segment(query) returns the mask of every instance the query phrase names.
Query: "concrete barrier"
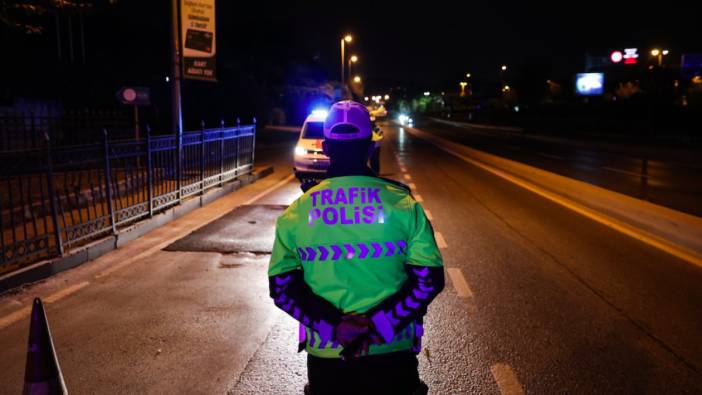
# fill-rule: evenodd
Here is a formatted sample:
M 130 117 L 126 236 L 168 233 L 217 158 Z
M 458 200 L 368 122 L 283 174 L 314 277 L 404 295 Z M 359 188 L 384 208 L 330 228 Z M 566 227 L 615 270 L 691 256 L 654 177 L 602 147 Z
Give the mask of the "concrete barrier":
M 405 128 L 410 134 L 430 142 L 441 149 L 521 186 L 617 230 L 696 265 L 702 267 L 702 218 L 650 203 L 577 180 L 572 179 L 531 166 L 474 149 L 414 128 Z

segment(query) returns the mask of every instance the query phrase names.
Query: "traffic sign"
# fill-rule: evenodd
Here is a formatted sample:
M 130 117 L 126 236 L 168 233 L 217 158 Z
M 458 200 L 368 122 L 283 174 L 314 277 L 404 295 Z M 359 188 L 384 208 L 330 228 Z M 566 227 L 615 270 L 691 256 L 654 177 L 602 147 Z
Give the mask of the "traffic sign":
M 122 104 L 138 106 L 145 106 L 150 105 L 150 89 L 143 87 L 122 87 L 117 93 L 117 98 Z

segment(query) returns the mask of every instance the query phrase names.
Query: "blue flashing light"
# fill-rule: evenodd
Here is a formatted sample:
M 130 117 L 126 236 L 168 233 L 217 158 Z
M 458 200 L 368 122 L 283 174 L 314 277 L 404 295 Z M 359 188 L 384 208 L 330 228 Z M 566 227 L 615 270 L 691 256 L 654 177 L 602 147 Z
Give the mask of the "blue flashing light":
M 323 117 L 321 118 L 326 118 L 328 114 L 328 111 L 325 109 L 314 109 L 311 113 L 311 115 L 316 116 Z

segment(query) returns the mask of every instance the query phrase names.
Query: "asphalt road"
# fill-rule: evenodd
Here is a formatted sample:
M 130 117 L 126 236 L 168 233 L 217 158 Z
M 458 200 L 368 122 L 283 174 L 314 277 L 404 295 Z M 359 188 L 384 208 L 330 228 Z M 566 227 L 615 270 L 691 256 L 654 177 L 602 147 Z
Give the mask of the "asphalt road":
M 545 141 L 522 136 L 518 133 L 502 133 L 498 131 L 479 128 L 466 129 L 426 120 L 420 120 L 416 126 L 456 142 L 566 176 L 577 179 L 621 193 L 698 216 L 702 216 L 702 179 L 699 175 L 702 171 L 702 152 L 691 149 L 687 150 L 647 147 L 641 147 L 642 141 L 631 141 L 628 145 L 623 140 L 611 145 L 601 144 L 564 144 L 557 141 Z
M 431 217 L 447 268 L 447 287 L 428 310 L 425 347 L 420 357 L 421 374 L 433 394 L 501 394 L 702 393 L 702 270 L 621 234 L 447 154 L 395 126 L 385 125 L 387 140 L 382 151 L 382 175 L 408 183 Z M 0 393 L 18 393 L 20 388 L 27 327 L 25 320 L 8 323 L 7 317 L 29 303 L 33 294 L 56 296 L 47 308 L 68 389 L 76 393 L 172 393 L 299 394 L 305 381 L 304 353 L 296 353 L 296 326 L 292 319 L 277 310 L 268 299 L 265 273 L 267 256 L 258 246 L 254 252 L 227 249 L 211 241 L 217 252 L 166 251 L 162 249 L 209 222 L 214 230 L 229 220 L 239 225 L 256 219 L 226 217 L 244 203 L 264 207 L 286 205 L 300 195 L 296 183 L 288 177 L 294 138 L 283 136 L 262 140 L 269 159 L 279 165 L 275 174 L 149 234 L 96 261 L 0 300 Z M 273 239 L 269 225 L 256 237 Z M 225 235 L 235 245 L 236 232 Z

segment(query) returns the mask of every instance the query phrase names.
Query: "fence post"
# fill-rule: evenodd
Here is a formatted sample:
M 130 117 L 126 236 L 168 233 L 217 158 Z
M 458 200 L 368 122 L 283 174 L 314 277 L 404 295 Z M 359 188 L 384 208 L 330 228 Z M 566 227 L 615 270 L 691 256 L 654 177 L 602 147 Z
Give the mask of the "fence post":
M 201 122 L 201 147 L 200 154 L 201 152 L 200 165 L 200 194 L 204 196 L 205 186 L 205 123 L 203 119 Z
M 256 117 L 253 117 L 253 134 L 252 138 L 251 155 L 251 173 L 253 173 L 255 155 L 255 151 L 256 133 L 256 127 L 257 121 Z
M 105 175 L 106 189 L 108 200 L 108 206 L 111 225 L 113 234 L 117 233 L 115 216 L 113 202 L 113 197 L 111 181 L 111 174 L 109 156 L 109 151 L 108 134 L 107 129 L 103 128 L 104 154 L 104 169 Z
M 220 177 L 219 176 L 220 182 L 220 187 L 223 187 L 224 181 L 224 140 L 225 142 L 224 135 L 224 119 L 221 119 L 220 124 L 220 173 L 219 171 Z
M 240 119 L 238 116 L 236 119 L 237 126 L 236 131 L 237 150 L 236 153 L 236 170 L 235 174 L 239 177 L 240 157 L 240 149 L 241 145 L 240 142 L 241 138 L 240 133 L 241 132 L 240 125 Z
M 48 131 L 44 135 L 46 143 L 47 155 L 47 186 L 50 202 L 52 220 L 55 240 L 56 240 L 57 255 L 62 256 L 64 252 L 60 226 L 58 219 L 57 199 L 54 187 L 54 179 L 50 137 Z
M 183 144 L 183 133 L 179 132 L 176 136 L 176 153 L 177 157 L 176 162 L 176 174 L 177 180 L 176 184 L 177 188 L 177 194 L 178 204 L 180 204 L 182 200 L 182 160 L 183 154 L 182 156 Z
M 148 123 L 146 126 L 146 138 L 147 172 L 148 196 L 149 217 L 153 217 L 154 212 L 153 179 L 152 152 L 151 154 L 151 131 L 150 126 Z

